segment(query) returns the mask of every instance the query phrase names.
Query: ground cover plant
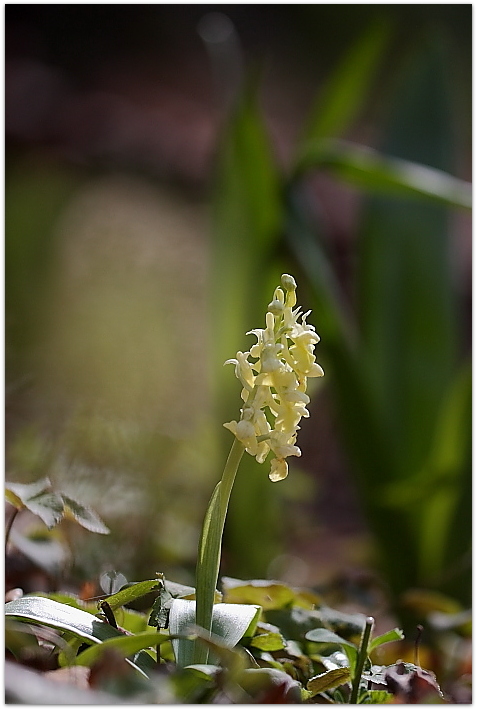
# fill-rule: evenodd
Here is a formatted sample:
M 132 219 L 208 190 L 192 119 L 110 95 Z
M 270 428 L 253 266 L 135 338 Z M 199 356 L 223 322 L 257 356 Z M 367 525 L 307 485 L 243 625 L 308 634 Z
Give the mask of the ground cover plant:
M 345 614 L 326 607 L 315 593 L 270 580 L 221 579 L 221 592 L 216 589 L 219 576 L 223 530 L 231 491 L 244 452 L 263 464 L 271 452 L 269 479 L 276 483 L 288 475 L 287 457 L 302 455 L 296 443 L 301 418 L 308 415 L 307 378 L 325 375 L 313 352 L 320 337 L 296 303 L 296 281 L 285 273 L 267 308 L 265 328 L 250 331 L 258 341 L 248 350 L 225 362 L 232 365 L 242 385 L 240 418 L 224 424 L 235 437 L 221 478 L 207 507 L 199 545 L 195 589 L 182 586 L 158 574 L 155 579 L 124 585 L 115 593 L 103 596 L 97 603 L 86 603 L 76 596 L 59 593 L 44 595 L 19 595 L 6 603 L 7 649 L 21 661 L 27 652 L 45 654 L 61 669 L 89 669 L 93 689 L 134 703 L 178 702 L 189 703 L 280 703 L 329 702 L 334 703 L 441 702 L 444 698 L 433 674 L 414 664 L 401 661 L 388 665 L 372 663 L 373 651 L 384 644 L 402 640 L 403 632 L 396 628 L 374 637 L 374 619 L 360 614 Z M 17 513 L 25 508 L 39 516 L 52 529 L 68 512 L 82 525 L 101 534 L 109 532 L 100 519 L 83 505 L 52 489 L 48 479 L 32 485 L 7 484 L 7 496 L 15 511 L 7 528 L 7 545 Z M 27 697 L 15 687 L 15 673 L 7 694 L 10 702 L 29 702 Z M 146 613 L 128 610 L 129 605 L 148 596 L 152 602 Z M 74 692 L 67 702 L 80 704 L 85 691 Z M 101 694 L 92 696 L 91 702 L 108 702 Z

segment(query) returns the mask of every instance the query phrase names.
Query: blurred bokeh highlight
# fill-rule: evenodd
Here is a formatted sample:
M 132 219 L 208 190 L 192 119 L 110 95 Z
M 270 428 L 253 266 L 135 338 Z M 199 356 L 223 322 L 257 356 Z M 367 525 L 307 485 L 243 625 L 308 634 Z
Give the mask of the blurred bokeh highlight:
M 265 467 L 245 460 L 233 494 L 224 547 L 223 572 L 238 577 L 269 576 L 299 585 L 323 585 L 339 600 L 354 594 L 362 605 L 375 604 L 380 586 L 403 619 L 409 611 L 410 589 L 430 589 L 470 604 L 470 313 L 471 293 L 470 220 L 471 132 L 471 5 L 6 5 L 6 479 L 27 483 L 45 475 L 94 508 L 113 531 L 107 538 L 65 526 L 60 542 L 70 549 L 69 565 L 56 570 L 65 583 L 92 581 L 111 568 L 136 581 L 160 571 L 179 582 L 192 583 L 198 534 L 207 501 L 220 475 L 231 437 L 221 424 L 238 416 L 240 387 L 224 361 L 254 342 L 245 332 L 264 325 L 265 308 L 282 271 L 295 275 L 299 297 L 322 339 L 315 352 L 327 375 L 312 394 L 311 419 L 304 421 L 299 442 L 304 456 L 292 462 L 288 480 L 271 485 Z

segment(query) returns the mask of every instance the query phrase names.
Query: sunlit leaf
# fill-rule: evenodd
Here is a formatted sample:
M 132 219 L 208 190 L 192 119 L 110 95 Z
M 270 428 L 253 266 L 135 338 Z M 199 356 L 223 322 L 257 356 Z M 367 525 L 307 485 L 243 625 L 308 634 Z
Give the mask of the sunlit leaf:
M 150 592 L 159 589 L 161 584 L 160 580 L 156 579 L 154 580 L 146 580 L 142 582 L 132 583 L 114 594 L 106 597 L 106 600 L 113 611 L 144 596 Z
M 398 628 L 396 628 L 387 632 L 372 639 L 368 646 L 368 654 L 376 648 L 384 644 L 405 639 L 404 638 L 404 634 L 402 630 Z
M 50 530 L 61 521 L 64 515 L 64 504 L 62 498 L 52 490 L 51 483 L 47 477 L 31 484 L 9 483 L 5 483 L 6 495 L 10 494 L 10 502 L 15 505 L 14 501 L 21 502 L 21 506 L 41 518 L 41 519 Z M 12 492 L 16 498 L 11 497 Z
M 275 651 L 283 649 L 285 646 L 285 642 L 283 638 L 280 633 L 275 633 L 271 632 L 269 633 L 259 634 L 253 637 L 250 642 L 250 646 L 265 651 Z
M 227 647 L 232 648 L 237 644 L 246 633 L 253 634 L 253 628 L 260 612 L 260 607 L 252 605 L 226 604 L 214 604 L 212 622 L 212 633 L 219 637 Z M 186 635 L 195 624 L 195 601 L 180 599 L 174 599 L 171 605 L 170 612 L 169 629 L 171 636 L 181 634 Z M 177 665 L 186 666 L 194 663 L 194 642 L 187 639 L 173 639 L 173 646 Z
M 222 577 L 222 586 L 224 594 L 224 600 L 226 603 L 249 604 L 258 604 L 264 609 L 277 609 L 288 605 L 295 600 L 296 594 L 293 590 L 284 583 L 267 580 L 258 580 L 242 581 L 227 577 Z
M 68 496 L 61 494 L 61 496 L 64 502 L 66 514 L 70 514 L 81 526 L 93 532 L 101 534 L 109 534 L 110 530 L 93 510 Z
M 312 168 L 325 170 L 341 180 L 356 185 L 369 193 L 419 198 L 425 198 L 442 204 L 469 209 L 472 207 L 472 188 L 470 184 L 440 170 L 397 158 L 385 156 L 370 148 L 341 141 L 330 140 L 306 145 L 304 149 L 299 166 L 300 171 Z
M 311 691 L 313 696 L 324 691 L 331 690 L 351 680 L 349 668 L 336 668 L 338 669 L 329 670 L 323 673 L 313 677 L 307 682 L 307 690 Z
M 44 597 L 25 596 L 5 604 L 5 615 L 32 623 L 39 623 L 63 631 L 67 631 L 86 640 L 91 643 L 98 643 L 107 639 L 123 636 L 118 630 L 89 613 Z

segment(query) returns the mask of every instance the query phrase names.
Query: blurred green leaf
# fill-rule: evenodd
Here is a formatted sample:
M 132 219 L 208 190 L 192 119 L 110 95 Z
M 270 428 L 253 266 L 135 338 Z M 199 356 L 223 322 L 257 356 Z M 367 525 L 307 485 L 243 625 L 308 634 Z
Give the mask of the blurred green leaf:
M 285 643 L 284 639 L 280 633 L 268 632 L 270 633 L 264 633 L 258 634 L 251 639 L 250 646 L 265 651 L 275 651 L 283 649 L 285 647 Z
M 288 605 L 295 600 L 297 594 L 289 587 L 283 583 L 270 580 L 254 580 L 246 581 L 238 580 L 228 577 L 222 577 L 222 585 L 225 602 L 234 604 L 259 604 L 264 610 L 273 608 L 277 609 Z
M 109 530 L 100 519 L 89 507 L 85 506 L 68 496 L 54 489 L 49 478 L 44 478 L 31 484 L 5 483 L 5 494 L 8 501 L 19 509 L 25 508 L 39 517 L 49 529 L 57 525 L 68 512 L 83 527 L 93 532 L 104 534 L 109 534 Z
M 356 645 L 351 642 L 344 639 L 330 630 L 323 628 L 318 628 L 307 632 L 305 635 L 305 638 L 310 641 L 317 643 L 336 644 L 344 646 L 350 646 L 356 649 Z
M 6 482 L 5 487 L 7 499 L 16 507 L 25 508 L 42 519 L 45 525 L 50 529 L 59 523 L 63 517 L 64 513 L 64 504 L 62 498 L 52 490 L 51 483 L 47 477 L 30 484 L 10 483 Z
M 58 540 L 53 537 L 46 537 L 38 538 L 25 536 L 13 528 L 10 532 L 9 539 L 11 543 L 36 565 L 42 568 L 50 574 L 57 575 L 65 566 L 69 557 L 69 553 L 65 546 Z
M 472 208 L 472 186 L 468 183 L 452 176 L 444 171 L 408 161 L 383 155 L 377 151 L 367 147 L 336 140 L 324 140 L 306 144 L 302 151 L 297 168 L 299 172 L 311 169 L 325 170 L 342 181 L 353 184 L 365 190 L 370 194 L 380 194 L 428 199 L 441 204 L 468 209 Z
M 91 646 L 79 654 L 75 660 L 75 664 L 90 667 L 106 652 L 111 649 L 124 658 L 131 656 L 140 650 L 159 645 L 170 637 L 168 634 L 148 631 L 129 636 L 124 636 L 107 640 L 102 643 Z
M 317 103 L 313 109 L 306 133 L 306 138 L 315 140 L 343 134 L 354 122 L 369 100 L 370 90 L 380 66 L 380 61 L 390 36 L 390 26 L 385 22 L 380 20 L 373 23 L 348 51 L 329 78 L 320 93 Z
M 333 689 L 345 683 L 349 682 L 351 678 L 349 668 L 337 668 L 325 672 L 309 679 L 306 687 L 312 693 L 312 697 L 322 692 Z
M 401 629 L 396 628 L 387 632 L 372 639 L 368 646 L 368 653 L 370 653 L 376 648 L 384 644 L 404 639 L 404 635 Z
M 361 694 L 359 698 L 358 703 L 375 704 L 385 704 L 393 702 L 394 695 L 384 690 L 368 690 Z
M 74 519 L 83 527 L 93 532 L 100 534 L 109 534 L 110 531 L 95 512 L 88 507 L 82 504 L 68 496 L 61 494 L 61 496 L 65 505 L 65 512 L 68 517 L 72 517 Z

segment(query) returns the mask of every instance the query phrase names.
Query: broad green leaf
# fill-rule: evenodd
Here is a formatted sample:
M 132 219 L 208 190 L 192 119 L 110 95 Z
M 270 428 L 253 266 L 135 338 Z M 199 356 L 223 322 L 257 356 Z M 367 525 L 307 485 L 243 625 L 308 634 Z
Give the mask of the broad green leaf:
M 331 690 L 345 683 L 349 682 L 351 678 L 349 668 L 336 668 L 338 669 L 329 670 L 323 673 L 309 679 L 307 683 L 307 690 L 311 691 L 313 697 L 314 696 L 325 691 Z
M 379 21 L 370 26 L 350 49 L 330 76 L 321 92 L 312 114 L 306 134 L 307 138 L 318 139 L 341 135 L 356 119 L 358 115 L 368 101 L 371 86 L 380 67 L 380 60 L 389 38 L 389 26 L 383 22 Z
M 93 532 L 101 534 L 109 534 L 110 531 L 96 513 L 88 507 L 83 505 L 70 497 L 62 493 L 61 496 L 64 502 L 66 514 L 70 513 L 73 518 L 83 527 Z
M 340 180 L 356 185 L 370 194 L 379 194 L 402 197 L 424 198 L 441 204 L 468 209 L 472 208 L 472 188 L 470 184 L 443 171 L 428 166 L 397 158 L 385 156 L 370 148 L 341 141 L 327 140 L 308 144 L 304 147 L 299 166 L 300 171 L 312 168 L 325 170 Z
M 219 637 L 228 648 L 233 648 L 247 632 L 251 635 L 260 613 L 260 607 L 253 605 L 228 604 L 220 603 L 213 606 L 212 633 Z M 174 598 L 170 608 L 169 631 L 171 635 L 187 635 L 195 625 L 195 601 Z M 178 665 L 185 667 L 194 663 L 194 642 L 187 639 L 174 639 L 172 643 Z
M 404 635 L 402 629 L 396 628 L 387 632 L 372 639 L 368 646 L 368 653 L 370 653 L 377 647 L 387 643 L 402 640 L 404 639 Z
M 43 624 L 61 631 L 67 631 L 91 643 L 99 643 L 105 640 L 122 636 L 120 632 L 110 625 L 101 621 L 89 613 L 44 597 L 26 596 L 10 602 L 5 605 L 5 615 L 31 623 Z
M 285 641 L 281 634 L 271 632 L 256 635 L 251 640 L 249 645 L 254 648 L 265 651 L 276 651 L 285 648 Z
M 305 638 L 309 641 L 317 643 L 335 644 L 339 644 L 343 646 L 348 646 L 356 648 L 356 645 L 351 642 L 344 639 L 335 633 L 325 628 L 317 628 L 309 631 L 305 634 Z
M 161 644 L 169 638 L 169 634 L 146 631 L 142 633 L 129 636 L 123 636 L 107 640 L 102 643 L 91 646 L 76 657 L 75 662 L 76 665 L 90 666 L 98 660 L 103 654 L 109 650 L 113 650 L 118 654 L 125 658 L 134 654 L 143 649 Z
M 136 583 L 132 583 L 123 589 L 112 595 L 105 598 L 112 610 L 116 610 L 120 607 L 130 603 L 144 596 L 150 592 L 159 588 L 162 583 L 158 578 L 154 580 L 147 580 Z
M 147 630 L 147 616 L 131 609 L 120 608 L 116 613 L 116 619 L 118 626 L 127 631 L 134 633 L 142 632 Z M 99 611 L 98 602 L 89 602 L 81 600 L 76 596 L 63 593 L 50 593 L 43 596 L 88 612 L 94 615 L 98 615 Z

